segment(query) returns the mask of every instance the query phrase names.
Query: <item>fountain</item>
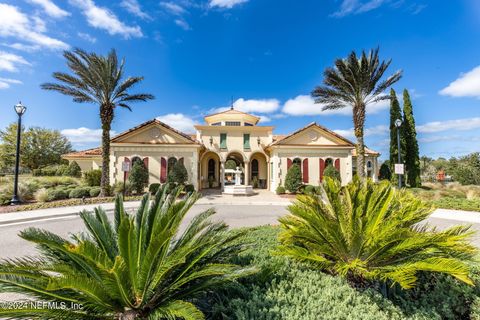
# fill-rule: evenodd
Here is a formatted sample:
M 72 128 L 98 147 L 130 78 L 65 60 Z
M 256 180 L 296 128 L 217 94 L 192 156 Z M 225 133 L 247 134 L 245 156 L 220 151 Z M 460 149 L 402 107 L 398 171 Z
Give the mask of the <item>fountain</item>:
M 253 187 L 249 185 L 242 185 L 241 182 L 241 178 L 242 170 L 238 167 L 237 166 L 236 170 L 232 170 L 231 173 L 234 173 L 235 177 L 235 183 L 232 185 L 226 185 L 225 184 L 223 193 L 225 194 L 232 195 L 241 195 L 245 196 L 252 195 L 254 194 L 253 189 Z

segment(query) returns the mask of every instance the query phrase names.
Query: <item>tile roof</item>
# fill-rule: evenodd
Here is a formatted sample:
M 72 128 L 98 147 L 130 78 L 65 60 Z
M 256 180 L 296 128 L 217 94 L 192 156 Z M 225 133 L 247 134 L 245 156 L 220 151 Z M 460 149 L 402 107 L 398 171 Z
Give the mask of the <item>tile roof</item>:
M 94 157 L 98 156 L 98 157 L 102 155 L 102 148 L 100 147 L 96 147 L 98 148 L 94 148 L 80 151 L 76 152 L 73 152 L 63 155 L 64 158 L 68 157 L 73 158 L 80 157 Z
M 345 138 L 331 130 L 323 126 L 316 123 L 317 122 L 312 122 L 304 127 L 299 129 L 298 130 L 275 141 L 271 144 L 269 145 L 275 145 L 307 129 L 314 126 L 319 128 L 325 131 L 350 145 L 355 146 L 355 144 L 351 141 Z M 280 137 L 282 136 L 277 136 Z

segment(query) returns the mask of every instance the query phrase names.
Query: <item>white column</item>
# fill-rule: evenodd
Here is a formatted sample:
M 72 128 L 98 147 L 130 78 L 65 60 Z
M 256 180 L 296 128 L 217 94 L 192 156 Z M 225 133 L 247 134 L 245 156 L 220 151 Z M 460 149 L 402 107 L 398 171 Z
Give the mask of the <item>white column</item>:
M 192 169 L 191 182 L 196 190 L 199 190 L 198 177 L 198 169 L 199 163 L 198 156 L 198 152 L 196 149 L 192 154 L 191 171 Z
M 220 180 L 221 190 L 222 192 L 224 191 L 224 187 L 225 171 L 225 163 L 226 162 L 222 161 L 220 163 L 220 169 L 221 167 L 220 174 Z
M 249 162 L 247 161 L 245 162 L 244 163 L 245 168 L 244 173 L 244 185 L 247 186 L 249 185 L 250 170 L 249 169 Z

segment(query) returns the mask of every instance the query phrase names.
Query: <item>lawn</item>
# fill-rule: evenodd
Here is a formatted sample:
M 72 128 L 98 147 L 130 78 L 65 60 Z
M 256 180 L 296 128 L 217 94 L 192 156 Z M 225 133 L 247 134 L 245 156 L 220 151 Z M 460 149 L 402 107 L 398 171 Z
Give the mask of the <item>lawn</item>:
M 446 184 L 434 183 L 426 183 L 420 188 L 414 188 L 410 189 L 416 196 L 431 203 L 437 208 L 454 209 L 459 210 L 476 211 L 480 212 L 480 186 L 471 185 L 463 186 L 458 183 L 450 183 Z
M 258 270 L 257 274 L 241 281 L 236 285 L 199 299 L 198 304 L 202 305 L 208 319 L 268 320 L 317 320 L 326 319 L 330 320 L 341 319 L 389 320 L 402 319 L 480 319 L 479 307 L 480 297 L 480 290 L 478 286 L 473 287 L 461 283 L 448 276 L 438 275 L 423 275 L 417 288 L 405 291 L 391 290 L 389 298 L 385 298 L 379 291 L 373 288 L 363 289 L 355 288 L 340 277 L 327 274 L 303 264 L 294 262 L 287 258 L 274 255 L 277 244 L 278 227 L 267 226 L 248 229 L 247 242 L 251 244 L 241 255 L 235 258 L 235 262 L 245 265 L 253 264 Z M 473 277 L 478 285 L 480 278 L 480 273 L 476 271 Z

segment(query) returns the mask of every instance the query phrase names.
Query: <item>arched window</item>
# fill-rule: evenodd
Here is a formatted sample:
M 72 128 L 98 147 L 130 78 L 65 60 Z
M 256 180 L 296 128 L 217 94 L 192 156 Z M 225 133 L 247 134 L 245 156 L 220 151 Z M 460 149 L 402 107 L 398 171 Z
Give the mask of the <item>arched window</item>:
M 215 161 L 214 159 L 210 159 L 208 162 L 208 180 L 215 179 Z
M 331 158 L 327 158 L 325 161 L 325 168 L 330 165 L 334 166 L 333 165 L 333 159 Z
M 258 179 L 259 173 L 259 163 L 257 159 L 253 159 L 251 163 L 252 175 L 252 181 L 254 177 L 257 177 Z
M 168 160 L 167 169 L 168 174 L 173 168 L 177 161 L 178 160 L 174 157 L 170 157 Z
M 367 170 L 367 176 L 370 178 L 372 178 L 373 172 L 373 165 L 372 161 L 368 160 L 366 164 Z
M 299 166 L 301 169 L 301 164 L 302 162 L 300 158 L 296 158 L 293 160 L 293 164 L 295 164 Z

